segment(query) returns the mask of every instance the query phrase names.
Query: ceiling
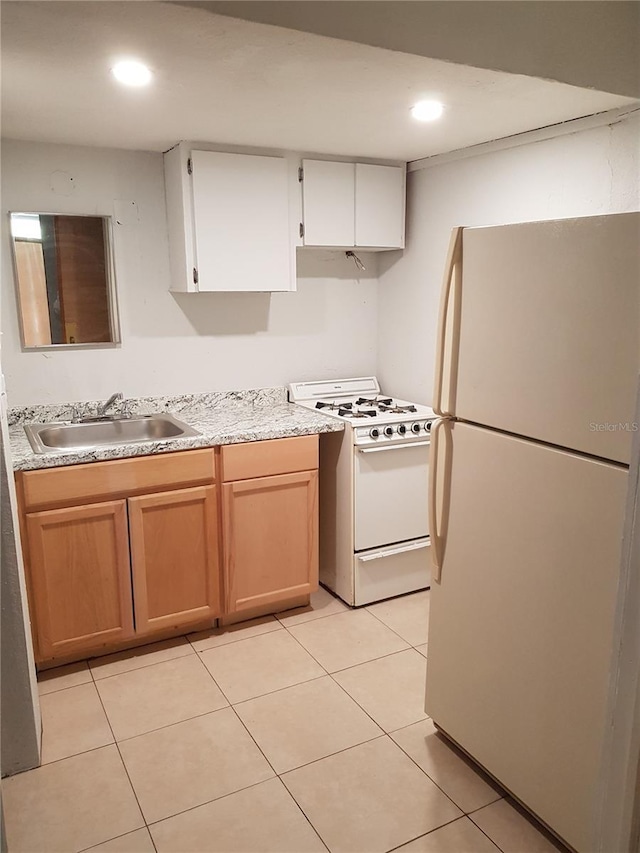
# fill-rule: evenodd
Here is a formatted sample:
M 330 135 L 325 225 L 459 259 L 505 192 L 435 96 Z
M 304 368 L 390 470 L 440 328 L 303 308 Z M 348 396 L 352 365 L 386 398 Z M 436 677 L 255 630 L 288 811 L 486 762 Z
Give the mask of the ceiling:
M 531 76 L 633 97 L 640 97 L 640 2 L 636 0 L 546 0 L 519 0 L 515 2 L 500 0 L 357 0 L 233 0 L 172 0 L 212 12 L 452 62 Z
M 383 159 L 412 160 L 635 103 L 629 98 L 525 76 L 471 67 L 284 28 L 222 16 L 201 9 L 148 0 L 144 2 L 89 0 L 16 2 L 5 0 L 0 5 L 2 20 L 2 130 L 5 137 L 38 141 L 161 151 L 182 139 L 325 154 Z M 136 90 L 119 87 L 108 72 L 115 59 L 131 55 L 151 65 L 155 75 L 151 88 Z M 409 115 L 412 103 L 430 96 L 446 103 L 446 115 L 438 123 L 418 124 Z

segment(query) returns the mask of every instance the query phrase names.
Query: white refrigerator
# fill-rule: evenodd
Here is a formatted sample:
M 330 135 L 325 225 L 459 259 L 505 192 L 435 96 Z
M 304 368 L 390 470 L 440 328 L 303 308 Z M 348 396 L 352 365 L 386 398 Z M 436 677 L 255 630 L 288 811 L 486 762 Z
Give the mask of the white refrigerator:
M 636 384 L 640 361 L 640 213 L 454 230 L 443 288 L 433 409 L 442 416 L 431 436 L 430 504 L 433 568 L 425 709 L 436 725 L 557 834 L 580 853 L 589 851 L 604 730 L 617 582 L 633 423 Z

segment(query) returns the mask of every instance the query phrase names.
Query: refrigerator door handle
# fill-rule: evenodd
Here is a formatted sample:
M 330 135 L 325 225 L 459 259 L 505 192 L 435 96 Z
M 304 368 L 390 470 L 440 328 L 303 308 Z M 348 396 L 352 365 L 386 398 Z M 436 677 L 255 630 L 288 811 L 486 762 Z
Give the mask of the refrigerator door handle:
M 462 259 L 462 227 L 455 227 L 452 232 L 445 267 L 444 279 L 442 288 L 436 350 L 436 363 L 434 385 L 434 397 L 433 408 L 437 415 L 445 416 L 454 414 L 444 410 L 442 400 L 444 377 L 447 323 L 454 281 Z M 457 370 L 457 358 L 459 330 L 459 318 L 455 319 L 453 326 L 453 333 L 455 338 L 452 342 L 451 351 L 450 376 L 454 376 Z
M 429 489 L 428 502 L 430 539 L 433 547 L 431 551 L 433 568 L 432 580 L 441 583 L 443 548 L 442 532 L 438 530 L 438 509 L 437 505 L 438 485 L 438 453 L 439 437 L 441 430 L 445 430 L 448 423 L 447 419 L 438 419 L 433 425 L 430 433 L 432 445 L 429 470 Z M 445 484 L 442 485 L 444 492 Z

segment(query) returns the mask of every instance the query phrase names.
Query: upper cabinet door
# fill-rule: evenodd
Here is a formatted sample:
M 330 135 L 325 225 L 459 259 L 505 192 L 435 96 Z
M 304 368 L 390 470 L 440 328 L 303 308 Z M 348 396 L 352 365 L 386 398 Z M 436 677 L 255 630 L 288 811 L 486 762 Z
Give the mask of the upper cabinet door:
M 294 262 L 294 244 L 289 215 L 288 166 L 284 158 L 205 151 L 191 151 L 193 207 L 193 238 L 195 246 L 194 264 L 198 291 L 287 291 L 295 289 Z
M 303 199 L 304 245 L 320 247 L 353 247 L 355 243 L 355 164 L 329 161 L 303 160 Z
M 369 247 L 382 248 L 404 248 L 405 196 L 405 167 L 373 165 L 356 163 L 355 168 L 355 246 L 363 248 Z

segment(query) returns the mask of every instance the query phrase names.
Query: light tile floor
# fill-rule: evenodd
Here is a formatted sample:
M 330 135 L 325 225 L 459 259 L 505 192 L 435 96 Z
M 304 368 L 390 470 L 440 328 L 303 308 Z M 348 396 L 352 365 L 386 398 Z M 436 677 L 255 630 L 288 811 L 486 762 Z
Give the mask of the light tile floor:
M 70 853 L 90 850 L 96 853 L 276 853 L 383 853 L 394 850 L 410 853 L 549 853 L 562 849 L 504 797 L 493 783 L 438 735 L 423 709 L 429 593 L 421 592 L 353 611 L 321 588 L 308 607 L 49 671 L 40 678 L 43 724 L 43 766 L 3 781 L 3 798 L 10 853 Z

